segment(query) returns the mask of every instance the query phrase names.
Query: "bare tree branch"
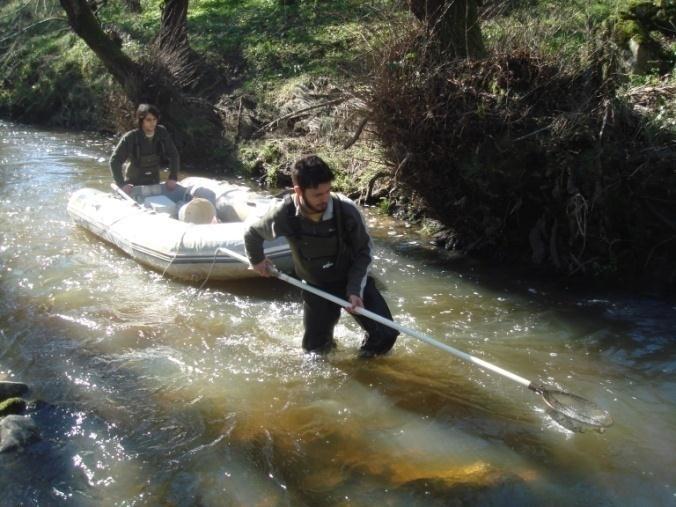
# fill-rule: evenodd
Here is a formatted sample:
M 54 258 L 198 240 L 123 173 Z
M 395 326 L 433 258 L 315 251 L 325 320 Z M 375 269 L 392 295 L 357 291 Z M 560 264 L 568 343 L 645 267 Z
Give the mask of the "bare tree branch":
M 343 102 L 350 97 L 344 96 L 336 99 L 331 100 L 318 104 L 297 110 L 287 114 L 272 121 L 262 127 L 256 131 L 256 135 L 281 121 L 289 119 L 294 118 L 303 114 L 308 111 L 331 105 L 337 104 Z
M 352 137 L 343 147 L 343 149 L 347 149 L 351 147 L 359 138 L 361 134 L 369 120 L 369 116 L 367 114 L 359 124 L 357 129 L 355 133 Z

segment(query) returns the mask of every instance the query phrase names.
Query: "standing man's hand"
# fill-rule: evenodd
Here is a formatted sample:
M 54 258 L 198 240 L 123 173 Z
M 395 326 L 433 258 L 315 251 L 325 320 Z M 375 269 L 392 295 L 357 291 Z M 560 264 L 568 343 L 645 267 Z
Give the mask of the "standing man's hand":
M 269 277 L 273 276 L 274 266 L 272 262 L 267 257 L 259 263 L 251 266 L 259 274 L 264 277 Z
M 177 186 L 177 181 L 172 179 L 168 179 L 165 183 L 166 189 L 170 191 L 175 190 Z
M 132 190 L 133 186 L 132 184 L 125 184 L 122 188 L 122 189 L 125 193 L 130 195 Z
M 350 307 L 346 307 L 346 311 L 353 314 L 356 313 L 356 308 L 362 308 L 364 307 L 362 298 L 356 295 L 349 295 L 349 301 L 351 305 Z

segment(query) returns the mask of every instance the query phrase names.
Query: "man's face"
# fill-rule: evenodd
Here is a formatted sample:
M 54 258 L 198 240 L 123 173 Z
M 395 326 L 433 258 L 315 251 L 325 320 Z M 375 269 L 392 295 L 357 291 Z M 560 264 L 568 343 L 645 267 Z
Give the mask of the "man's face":
M 142 125 L 142 129 L 146 134 L 150 135 L 155 132 L 158 121 L 157 117 L 152 114 L 148 113 L 143 119 Z
M 309 210 L 316 213 L 323 213 L 327 207 L 330 199 L 331 183 L 329 182 L 319 184 L 316 188 L 301 189 L 299 186 L 295 186 L 294 190 L 301 199 L 301 203 Z

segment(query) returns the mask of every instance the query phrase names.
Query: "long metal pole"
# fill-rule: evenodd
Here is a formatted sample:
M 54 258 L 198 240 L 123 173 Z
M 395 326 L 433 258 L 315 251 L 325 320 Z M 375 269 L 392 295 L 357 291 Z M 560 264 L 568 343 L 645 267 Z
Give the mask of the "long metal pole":
M 435 347 L 450 353 L 462 359 L 499 374 L 532 390 L 538 391 L 540 388 L 527 379 L 506 370 L 486 361 L 466 353 L 449 345 L 443 343 L 430 336 L 392 321 L 364 308 L 358 307 L 354 312 L 425 342 Z M 344 308 L 352 307 L 349 302 L 287 275 L 275 269 L 272 274 L 281 280 L 324 298 Z M 248 258 L 225 247 L 221 247 L 217 251 L 224 253 L 246 264 L 250 264 Z

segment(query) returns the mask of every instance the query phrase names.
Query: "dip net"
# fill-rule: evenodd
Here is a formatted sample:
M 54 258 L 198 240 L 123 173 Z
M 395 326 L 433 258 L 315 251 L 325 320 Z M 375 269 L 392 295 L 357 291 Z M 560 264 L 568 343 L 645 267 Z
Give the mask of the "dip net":
M 546 404 L 553 410 L 560 415 L 586 425 L 596 428 L 607 428 L 613 424 L 612 418 L 607 411 L 599 407 L 594 403 L 579 396 L 561 391 L 542 388 L 538 391 L 540 391 Z

